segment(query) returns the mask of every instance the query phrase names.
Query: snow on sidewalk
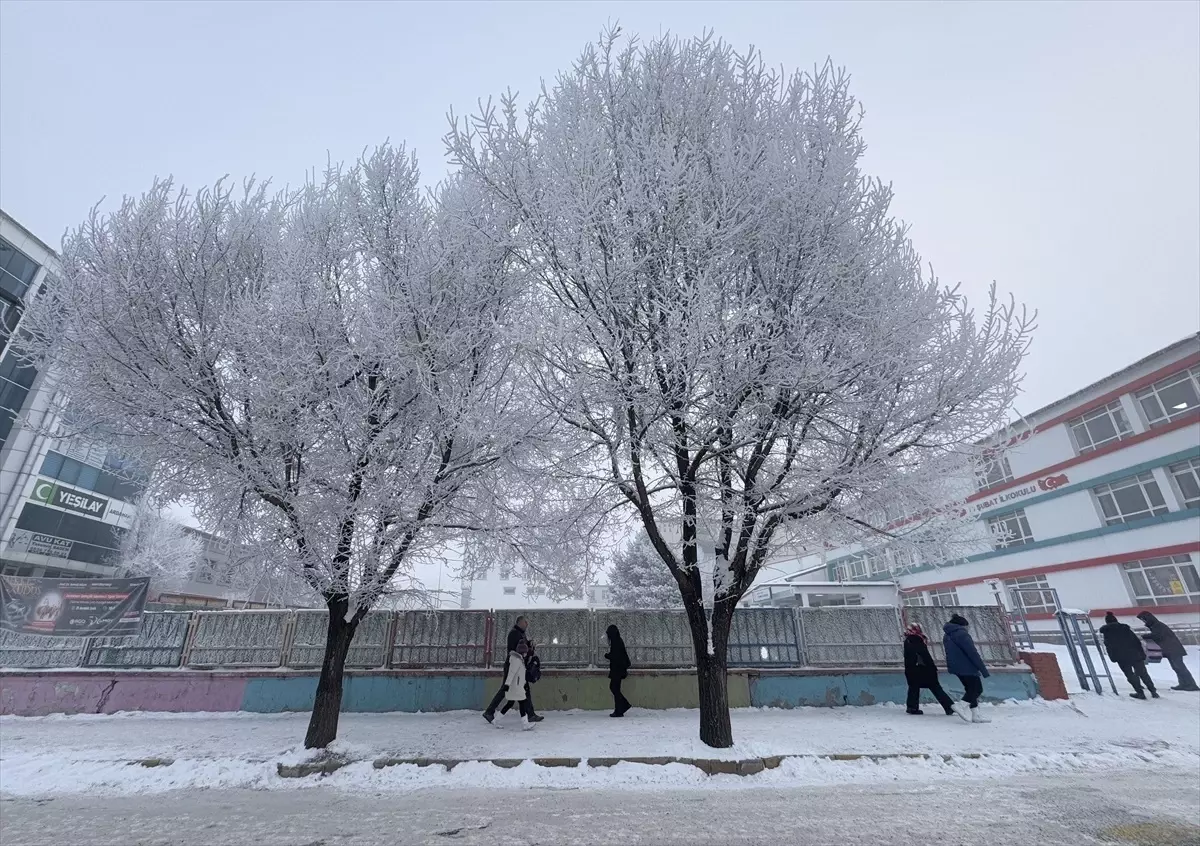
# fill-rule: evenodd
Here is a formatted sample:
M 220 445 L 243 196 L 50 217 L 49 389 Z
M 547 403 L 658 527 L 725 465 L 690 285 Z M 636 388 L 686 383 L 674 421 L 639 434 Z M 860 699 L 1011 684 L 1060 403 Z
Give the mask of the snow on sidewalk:
M 308 715 L 194 714 L 136 714 L 0 718 L 0 792 L 19 796 L 88 791 L 124 793 L 217 787 L 292 789 L 323 785 L 386 790 L 489 785 L 569 787 L 693 786 L 717 781 L 743 787 L 772 782 L 802 783 L 1000 775 L 1009 773 L 1095 767 L 1200 766 L 1200 694 L 1167 692 L 1161 700 L 1141 703 L 1124 697 L 1084 695 L 1067 702 L 1030 701 L 980 706 L 993 723 L 970 725 L 930 707 L 924 716 L 908 716 L 900 706 L 734 710 L 734 748 L 711 750 L 697 740 L 698 716 L 694 710 L 635 710 L 619 721 L 595 711 L 545 712 L 546 720 L 531 731 L 521 731 L 513 717 L 498 718 L 499 728 L 486 724 L 477 712 L 344 714 L 335 750 L 358 762 L 324 779 L 280 779 L 275 764 L 296 763 L 311 754 L 300 747 Z M 927 753 L 932 760 L 834 762 L 809 759 L 789 760 L 782 768 L 751 777 L 707 776 L 686 765 L 653 766 L 628 763 L 605 769 L 542 768 L 528 762 L 513 770 L 476 763 L 453 768 L 400 766 L 375 771 L 370 762 L 381 757 L 450 759 L 644 757 L 746 758 L 779 755 Z M 128 762 L 148 758 L 173 760 L 172 765 L 149 768 Z M 985 759 L 943 761 L 940 755 L 988 755 Z

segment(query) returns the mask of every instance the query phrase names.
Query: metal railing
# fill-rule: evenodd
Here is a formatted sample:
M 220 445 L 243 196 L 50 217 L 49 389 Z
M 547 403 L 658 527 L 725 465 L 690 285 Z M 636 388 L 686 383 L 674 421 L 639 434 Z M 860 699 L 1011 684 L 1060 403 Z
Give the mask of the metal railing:
M 535 642 L 544 667 L 605 667 L 605 629 L 612 623 L 620 628 L 635 668 L 693 667 L 695 652 L 685 614 L 680 610 L 554 610 L 514 611 L 451 610 L 372 612 L 359 624 L 345 666 L 359 669 L 435 667 L 481 669 L 503 665 L 508 632 L 519 615 L 529 619 L 528 637 Z M 253 610 L 247 611 L 145 612 L 140 633 L 132 637 L 56 639 L 0 632 L 0 668 L 315 668 L 322 664 L 327 628 L 325 610 Z M 967 618 L 980 653 L 991 664 L 1015 663 L 1017 653 L 1003 610 L 997 606 L 967 607 L 859 607 L 738 609 L 732 620 L 727 661 L 731 667 L 822 667 L 897 666 L 903 662 L 901 634 L 905 622 L 919 622 L 927 631 L 936 660 L 943 661 L 940 627 L 955 612 Z

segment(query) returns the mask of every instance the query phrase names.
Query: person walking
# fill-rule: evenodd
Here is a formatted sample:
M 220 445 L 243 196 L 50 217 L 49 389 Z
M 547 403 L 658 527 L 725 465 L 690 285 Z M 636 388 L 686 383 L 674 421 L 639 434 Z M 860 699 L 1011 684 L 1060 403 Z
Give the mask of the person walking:
M 519 640 L 516 646 L 516 650 L 509 655 L 508 668 L 502 690 L 506 703 L 503 709 L 504 713 L 515 703 L 518 707 L 521 718 L 522 727 L 525 731 L 532 728 L 533 724 L 529 718 L 529 687 L 527 683 L 525 658 L 529 650 L 528 642 L 524 640 Z
M 943 708 L 947 716 L 956 714 L 953 701 L 940 685 L 937 668 L 928 647 L 927 639 L 920 625 L 913 623 L 906 628 L 903 647 L 905 667 L 905 676 L 908 684 L 907 703 L 907 713 L 911 715 L 919 715 L 924 713 L 919 707 L 921 690 L 928 689 Z
M 983 691 L 982 678 L 988 678 L 990 674 L 967 629 L 970 623 L 960 615 L 954 614 L 944 626 L 944 644 L 948 672 L 957 676 L 964 686 L 963 701 L 969 705 L 969 713 L 956 708 L 955 711 L 965 722 L 986 723 L 991 721 L 978 712 L 978 703 Z
M 1142 684 L 1154 699 L 1159 698 L 1156 688 L 1147 670 L 1145 653 L 1141 641 L 1129 626 L 1120 622 L 1114 613 L 1108 612 L 1105 616 L 1105 623 L 1100 630 L 1109 659 L 1116 663 L 1134 689 L 1135 693 L 1129 694 L 1132 698 L 1144 700 L 1147 698 Z
M 1187 652 L 1178 637 L 1169 627 L 1150 612 L 1144 611 L 1136 616 L 1149 630 L 1150 639 L 1157 643 L 1176 674 L 1179 684 L 1172 687 L 1172 690 L 1191 692 L 1200 691 L 1200 689 L 1183 659 Z
M 621 691 L 622 680 L 627 677 L 631 664 L 624 642 L 616 625 L 609 625 L 606 630 L 606 636 L 608 640 L 610 649 L 604 656 L 609 662 L 609 671 L 610 687 L 614 700 L 614 710 L 609 717 L 621 718 L 632 706 Z
M 511 656 L 518 651 L 517 646 L 524 641 L 528 643 L 526 633 L 528 626 L 527 617 L 519 616 L 507 636 L 507 649 L 505 662 L 503 666 L 503 678 L 507 679 L 510 672 L 512 660 Z M 496 709 L 500 706 L 505 697 L 505 684 L 503 681 L 501 686 L 483 713 L 483 717 L 488 723 L 492 723 L 495 718 Z M 541 722 L 544 718 L 536 714 L 530 692 L 525 684 L 525 699 L 528 722 Z

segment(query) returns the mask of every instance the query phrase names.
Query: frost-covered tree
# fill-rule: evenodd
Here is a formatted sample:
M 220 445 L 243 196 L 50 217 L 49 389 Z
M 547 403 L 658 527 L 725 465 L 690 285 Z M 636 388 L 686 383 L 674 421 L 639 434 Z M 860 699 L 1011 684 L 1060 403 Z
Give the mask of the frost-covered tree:
M 980 314 L 924 270 L 903 226 L 889 216 L 891 189 L 858 169 L 865 146 L 847 75 L 829 66 L 787 77 L 711 38 L 683 41 L 668 37 L 620 48 L 611 32 L 523 110 L 513 94 L 466 120 L 453 119 L 447 142 L 455 160 L 518 220 L 519 258 L 530 281 L 542 333 L 538 363 L 530 376 L 542 404 L 578 436 L 574 460 L 558 470 L 590 483 L 609 509 L 622 503 L 636 515 L 681 594 L 693 638 L 700 692 L 700 738 L 716 748 L 732 745 L 727 692 L 727 647 L 732 614 L 765 560 L 780 549 L 860 535 L 893 546 L 941 537 L 956 519 L 932 493 L 949 460 L 959 460 L 1000 423 L 1016 392 L 1031 323 L 1020 309 L 992 300 Z M 706 535 L 716 550 L 709 625 L 697 546 Z
M 180 524 L 164 517 L 146 498 L 139 502 L 131 526 L 121 535 L 118 566 L 130 574 L 148 576 L 157 581 L 176 587 L 186 581 L 200 561 L 203 544 L 200 538 Z
M 609 584 L 612 600 L 616 607 L 627 609 L 651 609 L 678 608 L 682 606 L 678 586 L 645 532 L 641 532 L 614 556 L 609 573 Z
M 223 183 L 192 196 L 163 181 L 108 216 L 96 214 L 64 240 L 62 278 L 28 317 L 32 353 L 58 372 L 61 390 L 95 430 L 155 470 L 153 491 L 165 501 L 188 498 L 201 521 L 232 540 L 247 557 L 296 572 L 328 608 L 327 642 L 305 746 L 323 747 L 336 737 L 345 657 L 360 620 L 419 561 L 437 558 L 454 537 L 495 529 L 511 540 L 531 522 L 514 519 L 537 497 L 537 479 L 501 484 L 498 480 L 522 463 L 522 445 L 539 442 L 540 417 L 532 414 L 514 364 L 526 318 L 519 281 L 508 271 L 512 228 L 509 211 L 462 179 L 452 179 L 431 197 L 422 192 L 415 160 L 402 149 L 384 146 L 345 171 L 333 169 L 300 190 L 271 194 L 259 183 L 236 193 Z M 545 566 L 527 575 L 546 580 Z

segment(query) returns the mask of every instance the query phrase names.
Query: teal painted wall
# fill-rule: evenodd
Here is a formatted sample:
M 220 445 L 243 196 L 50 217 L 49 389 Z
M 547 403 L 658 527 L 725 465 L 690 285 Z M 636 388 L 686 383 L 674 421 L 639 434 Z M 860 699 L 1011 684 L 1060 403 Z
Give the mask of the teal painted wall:
M 35 673 L 0 674 L 0 709 L 1 713 L 28 716 L 52 713 L 95 713 L 99 710 L 176 711 L 239 710 L 259 713 L 308 712 L 313 705 L 317 676 L 260 672 L 228 673 L 186 672 L 162 674 L 122 670 L 106 670 L 71 674 Z M 866 705 L 904 702 L 907 688 L 902 670 L 827 671 L 810 669 L 791 671 L 734 671 L 729 674 L 729 700 L 732 707 L 777 707 Z M 426 712 L 482 709 L 498 688 L 500 677 L 493 673 L 401 672 L 353 672 L 345 677 L 342 712 Z M 607 679 L 601 672 L 547 672 L 532 690 L 537 710 L 607 709 L 612 706 Z M 632 674 L 623 688 L 634 706 L 655 709 L 698 707 L 696 681 L 694 673 L 641 671 Z M 984 700 L 1035 699 L 1039 690 L 1028 668 L 998 670 L 984 682 Z M 942 675 L 943 685 L 953 698 L 961 696 L 962 686 L 956 678 Z M 224 691 L 224 699 L 213 699 L 212 690 Z M 108 697 L 121 690 L 119 701 Z
M 865 705 L 884 703 L 904 704 L 907 693 L 907 684 L 902 671 L 878 671 L 857 673 L 818 675 L 767 675 L 750 677 L 750 703 L 756 707 L 783 707 Z M 1038 698 L 1038 687 L 1032 673 L 1019 671 L 995 673 L 984 681 L 984 701 L 1024 700 Z M 940 679 L 943 687 L 952 698 L 959 699 L 964 689 L 957 677 L 941 674 Z M 923 691 L 921 703 L 935 703 L 934 699 L 927 691 Z

